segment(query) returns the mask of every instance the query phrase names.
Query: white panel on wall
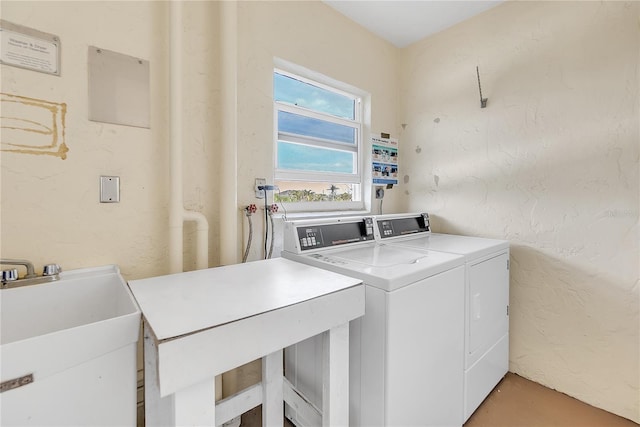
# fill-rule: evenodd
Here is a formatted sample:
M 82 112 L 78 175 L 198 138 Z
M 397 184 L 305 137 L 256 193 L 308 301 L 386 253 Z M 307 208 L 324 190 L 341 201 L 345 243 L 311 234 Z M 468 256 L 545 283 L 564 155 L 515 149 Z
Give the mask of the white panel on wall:
M 90 45 L 88 49 L 89 115 L 89 120 L 124 125 L 146 128 L 150 128 L 149 91 L 149 61 L 95 47 Z

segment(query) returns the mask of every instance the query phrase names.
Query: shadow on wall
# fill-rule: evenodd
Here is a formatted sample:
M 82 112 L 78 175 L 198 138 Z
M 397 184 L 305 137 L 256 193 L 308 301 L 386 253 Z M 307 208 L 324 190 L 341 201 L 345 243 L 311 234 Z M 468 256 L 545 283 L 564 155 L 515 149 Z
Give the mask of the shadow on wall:
M 619 414 L 629 414 L 634 412 L 639 389 L 640 338 L 638 328 L 640 321 L 638 282 L 624 283 L 615 279 L 616 272 L 602 274 L 527 246 L 513 245 L 511 251 L 510 298 L 511 318 L 510 370 L 521 375 L 557 389 L 581 400 L 589 400 L 591 404 Z M 609 390 L 610 384 L 623 384 L 623 389 Z M 593 398 L 594 392 L 600 396 L 596 402 Z
M 544 123 L 534 123 L 529 131 L 518 138 L 509 134 L 518 122 L 517 115 L 527 115 L 527 107 L 518 107 L 515 116 L 513 111 L 496 112 L 490 122 L 477 124 L 483 132 L 465 129 L 466 124 L 456 125 L 456 118 L 441 122 L 437 131 L 426 132 L 426 138 L 434 141 L 427 148 L 417 147 L 411 159 L 413 169 L 423 171 L 405 178 L 406 194 L 417 200 L 428 196 L 431 211 L 462 194 L 465 198 L 464 205 L 479 205 L 508 194 L 521 195 L 525 200 L 557 197 L 563 205 L 575 205 L 577 201 L 590 204 L 595 201 L 592 197 L 587 200 L 566 197 L 586 194 L 590 196 L 596 195 L 613 207 L 619 204 L 618 195 L 630 191 L 637 179 L 637 171 L 632 160 L 638 156 L 633 135 L 618 131 L 611 133 L 611 126 L 618 126 L 622 129 L 634 129 L 637 119 L 632 113 L 614 123 L 574 122 L 575 130 L 558 130 L 552 136 L 535 127 Z M 441 148 L 443 135 L 454 142 L 446 150 Z M 513 199 L 509 197 L 505 201 L 513 204 Z M 617 187 L 612 189 L 612 180 Z

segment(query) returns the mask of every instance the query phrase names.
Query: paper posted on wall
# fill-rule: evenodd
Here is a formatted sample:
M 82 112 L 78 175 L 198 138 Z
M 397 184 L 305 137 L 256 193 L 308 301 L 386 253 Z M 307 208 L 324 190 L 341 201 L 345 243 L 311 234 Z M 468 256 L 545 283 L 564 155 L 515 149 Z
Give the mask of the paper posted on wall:
M 371 137 L 372 147 L 372 174 L 373 184 L 379 185 L 398 184 L 398 140 L 393 138 Z

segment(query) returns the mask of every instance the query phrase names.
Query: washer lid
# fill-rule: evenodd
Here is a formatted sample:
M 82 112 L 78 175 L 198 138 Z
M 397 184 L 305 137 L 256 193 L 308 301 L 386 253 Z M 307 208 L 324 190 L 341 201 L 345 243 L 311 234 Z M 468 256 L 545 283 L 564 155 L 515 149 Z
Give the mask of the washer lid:
M 393 240 L 393 244 L 413 249 L 441 251 L 456 254 L 460 254 L 465 256 L 469 259 L 477 258 L 501 250 L 509 248 L 509 241 L 475 237 L 433 233 L 428 235 L 415 236 L 397 239 Z
M 283 256 L 306 263 L 363 280 L 366 284 L 390 291 L 394 290 L 431 276 L 438 274 L 464 264 L 464 258 L 458 255 L 441 252 L 417 250 L 394 245 L 375 243 L 368 244 L 320 252 L 312 254 L 294 255 L 283 252 Z
M 390 246 L 385 244 L 375 244 L 373 245 L 351 247 L 332 254 L 333 257 L 340 258 L 350 262 L 360 263 L 373 268 L 403 266 L 408 264 L 412 265 L 422 263 L 421 268 L 425 264 L 433 263 L 437 261 L 429 257 L 429 252 L 422 251 L 416 252 L 415 250 L 399 247 Z

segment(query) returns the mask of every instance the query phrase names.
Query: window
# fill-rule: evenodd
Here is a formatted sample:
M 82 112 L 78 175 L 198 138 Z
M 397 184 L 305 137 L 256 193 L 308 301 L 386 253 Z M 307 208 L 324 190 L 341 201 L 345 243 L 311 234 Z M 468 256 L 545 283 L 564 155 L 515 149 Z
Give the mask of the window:
M 287 209 L 300 210 L 342 210 L 363 208 L 362 195 L 363 168 L 362 163 L 362 101 L 359 95 L 276 68 L 274 73 L 275 167 L 275 183 L 280 190 L 274 196 L 275 201 L 287 203 Z

